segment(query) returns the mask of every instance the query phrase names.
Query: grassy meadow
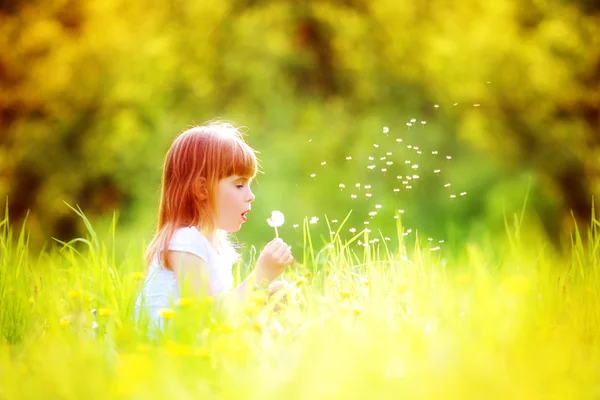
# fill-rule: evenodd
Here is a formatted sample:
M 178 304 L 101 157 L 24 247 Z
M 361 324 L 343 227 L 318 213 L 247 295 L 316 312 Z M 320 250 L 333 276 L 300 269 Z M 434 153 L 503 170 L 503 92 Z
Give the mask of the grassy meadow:
M 28 248 L 26 228 L 16 229 L 5 218 L 0 227 L 0 399 L 215 398 L 473 398 L 596 398 L 600 395 L 598 334 L 600 323 L 599 237 L 595 218 L 590 232 L 572 232 L 571 243 L 563 252 L 555 249 L 521 216 L 508 217 L 504 238 L 469 243 L 450 259 L 415 240 L 409 247 L 399 219 L 397 237 L 390 242 L 370 240 L 366 231 L 342 241 L 343 220 L 322 248 L 310 234 L 311 223 L 304 221 L 304 249 L 295 250 L 297 261 L 283 276 L 296 287 L 296 294 L 278 302 L 257 290 L 242 308 L 218 307 L 209 299 L 198 301 L 182 298 L 180 303 L 162 313 L 168 321 L 165 331 L 156 338 L 133 322 L 134 302 L 143 279 L 142 250 L 117 261 L 113 248 L 119 232 L 113 224 L 111 240 L 103 241 L 89 224 L 89 236 L 35 254 Z M 247 275 L 253 257 L 246 255 L 234 270 L 237 280 Z

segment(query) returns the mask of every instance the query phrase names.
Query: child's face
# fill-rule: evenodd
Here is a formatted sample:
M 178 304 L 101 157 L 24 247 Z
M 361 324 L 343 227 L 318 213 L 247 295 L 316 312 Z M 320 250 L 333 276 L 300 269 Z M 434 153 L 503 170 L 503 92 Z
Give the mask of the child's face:
M 241 227 L 242 223 L 246 221 L 246 214 L 251 208 L 250 204 L 255 198 L 250 188 L 251 180 L 237 176 L 230 176 L 219 181 L 217 188 L 215 199 L 216 209 L 216 228 L 231 232 L 237 232 Z

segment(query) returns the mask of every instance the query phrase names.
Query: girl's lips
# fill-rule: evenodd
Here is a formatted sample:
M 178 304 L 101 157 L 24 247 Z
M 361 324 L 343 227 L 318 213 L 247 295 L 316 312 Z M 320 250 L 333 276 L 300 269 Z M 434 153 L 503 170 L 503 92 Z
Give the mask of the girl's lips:
M 241 214 L 242 219 L 244 222 L 247 221 L 247 215 L 246 217 L 247 213 L 251 210 L 249 210 L 245 211 L 245 212 Z

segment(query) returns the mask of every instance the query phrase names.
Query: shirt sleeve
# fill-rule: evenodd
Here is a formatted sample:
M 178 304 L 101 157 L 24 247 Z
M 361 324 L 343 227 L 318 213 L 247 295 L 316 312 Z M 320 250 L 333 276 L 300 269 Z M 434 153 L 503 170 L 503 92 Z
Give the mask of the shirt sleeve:
M 176 251 L 180 251 L 190 253 L 199 257 L 206 263 L 209 264 L 209 257 L 208 244 L 206 239 L 196 228 L 190 227 L 177 229 L 171 239 L 169 246 L 169 250 Z

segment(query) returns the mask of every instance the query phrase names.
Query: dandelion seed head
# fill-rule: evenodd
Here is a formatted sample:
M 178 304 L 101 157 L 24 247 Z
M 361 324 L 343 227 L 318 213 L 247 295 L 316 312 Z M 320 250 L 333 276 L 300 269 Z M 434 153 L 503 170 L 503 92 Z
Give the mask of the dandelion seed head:
M 436 169 L 435 171 L 434 169 L 434 173 L 436 173 L 436 174 L 442 171 L 440 169 Z
M 462 192 L 461 191 L 460 196 L 463 196 L 467 194 L 467 192 Z
M 353 159 L 352 158 L 351 156 L 347 156 L 346 159 L 347 160 L 349 161 Z
M 376 205 L 375 206 L 376 209 L 381 209 L 382 207 L 382 205 L 380 204 L 378 204 Z
M 354 233 L 356 232 L 356 229 L 355 228 L 351 228 L 350 227 L 349 232 Z
M 366 197 L 370 197 L 368 198 L 372 197 L 372 194 L 371 193 L 366 193 Z
M 379 144 L 373 144 L 373 147 L 378 148 L 379 146 Z
M 313 172 L 310 176 L 311 178 L 315 178 L 316 176 L 315 172 L 314 174 Z
M 415 164 L 410 167 L 413 169 L 418 169 L 419 167 L 419 165 L 417 164 Z
M 396 142 L 400 143 L 404 141 L 400 138 L 398 138 L 397 137 Z
M 367 214 L 371 217 L 373 217 L 377 215 L 377 212 L 373 211 L 371 212 L 370 212 Z
M 327 164 L 327 163 L 328 162 L 324 161 L 322 162 L 321 163 L 322 167 L 323 166 Z
M 381 172 L 387 172 L 387 168 L 383 168 L 382 167 Z

